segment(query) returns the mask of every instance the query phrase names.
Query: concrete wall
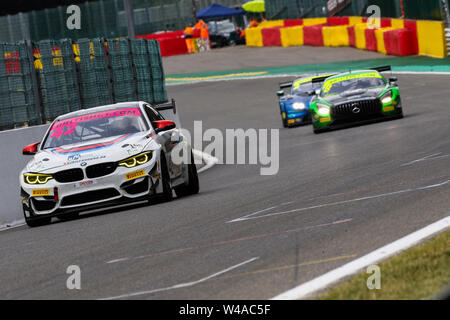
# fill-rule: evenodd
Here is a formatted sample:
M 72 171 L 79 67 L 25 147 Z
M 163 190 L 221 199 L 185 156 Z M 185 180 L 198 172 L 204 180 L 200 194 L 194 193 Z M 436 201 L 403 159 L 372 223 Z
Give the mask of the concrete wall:
M 19 174 L 28 161 L 32 159 L 32 156 L 26 156 L 22 155 L 22 149 L 27 145 L 41 140 L 47 128 L 47 124 L 42 126 L 38 126 L 20 129 L 11 130 L 0 132 L 0 144 L 1 148 L 0 155 L 0 219 L 0 228 L 6 225 L 11 225 L 18 224 L 23 222 L 23 214 L 21 206 L 19 176 Z

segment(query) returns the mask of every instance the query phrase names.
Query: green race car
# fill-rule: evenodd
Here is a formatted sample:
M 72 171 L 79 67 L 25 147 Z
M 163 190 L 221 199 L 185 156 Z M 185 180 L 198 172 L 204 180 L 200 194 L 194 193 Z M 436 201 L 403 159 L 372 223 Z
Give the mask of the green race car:
M 312 82 L 323 82 L 321 89 L 317 91 L 315 96 L 312 100 L 310 106 L 314 133 L 319 133 L 331 129 L 344 127 L 357 123 L 357 124 L 382 120 L 403 118 L 403 114 L 399 88 L 397 84 L 397 78 L 392 77 L 387 80 L 382 76 L 380 72 L 392 70 L 390 66 L 336 74 L 313 79 Z

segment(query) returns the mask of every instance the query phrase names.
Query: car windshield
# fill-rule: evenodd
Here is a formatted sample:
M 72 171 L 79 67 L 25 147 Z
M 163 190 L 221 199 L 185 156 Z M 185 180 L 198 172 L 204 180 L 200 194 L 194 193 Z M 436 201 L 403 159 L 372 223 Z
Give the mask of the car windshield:
M 310 82 L 298 83 L 294 82 L 293 85 L 292 90 L 292 94 L 300 95 L 304 95 L 308 94 L 308 92 L 314 91 L 321 88 L 321 83 L 314 83 Z
M 373 73 L 366 76 L 357 75 L 355 76 L 348 76 L 341 78 L 330 79 L 323 84 L 321 96 L 324 97 L 332 95 L 338 95 L 348 91 L 354 91 L 362 89 L 367 89 L 381 87 L 385 86 L 385 82 L 381 75 L 377 73 Z
M 112 137 L 127 134 L 131 134 L 148 130 L 148 127 L 139 108 L 135 107 L 133 108 L 123 108 L 113 109 L 106 111 L 91 113 L 80 116 L 76 116 L 59 120 L 54 122 L 45 139 L 43 145 L 43 149 L 52 148 Z
M 212 33 L 230 33 L 234 31 L 235 31 L 235 25 L 231 22 L 227 20 L 223 21 L 213 22 L 209 22 L 208 24 L 208 28 L 211 34 Z

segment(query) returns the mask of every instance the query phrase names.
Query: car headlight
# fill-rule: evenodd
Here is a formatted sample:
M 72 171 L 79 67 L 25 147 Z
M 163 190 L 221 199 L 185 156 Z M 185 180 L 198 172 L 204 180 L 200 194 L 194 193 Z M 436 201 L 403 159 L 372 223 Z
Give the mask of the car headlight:
M 123 160 L 118 163 L 119 166 L 124 166 L 128 168 L 130 168 L 138 166 L 148 162 L 151 158 L 152 156 L 152 152 L 146 152 L 141 154 L 140 154 Z
M 49 180 L 53 179 L 53 176 L 48 174 L 34 174 L 29 173 L 25 174 L 24 175 L 24 181 L 28 184 L 33 184 L 31 185 L 40 184 L 44 184 L 48 182 Z
M 293 109 L 298 110 L 304 110 L 306 106 L 305 105 L 305 104 L 300 102 L 296 102 L 292 104 Z
M 330 107 L 326 105 L 321 104 L 317 104 L 317 113 L 321 116 L 328 116 L 330 113 Z
M 381 98 L 381 102 L 384 104 L 388 104 L 392 102 L 392 93 L 390 90 L 389 92 L 382 96 Z

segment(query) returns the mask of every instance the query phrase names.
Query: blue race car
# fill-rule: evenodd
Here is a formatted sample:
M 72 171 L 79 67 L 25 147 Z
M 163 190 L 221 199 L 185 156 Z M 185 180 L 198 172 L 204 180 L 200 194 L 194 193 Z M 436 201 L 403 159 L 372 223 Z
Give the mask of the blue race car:
M 307 75 L 290 82 L 280 83 L 280 90 L 276 92 L 279 99 L 279 104 L 282 121 L 284 127 L 291 127 L 304 124 L 310 124 L 312 121 L 310 111 L 310 102 L 316 91 L 321 88 L 321 85 L 312 81 L 313 79 L 322 77 L 325 75 L 314 75 L 316 76 Z M 285 94 L 284 88 L 291 88 L 290 93 Z

